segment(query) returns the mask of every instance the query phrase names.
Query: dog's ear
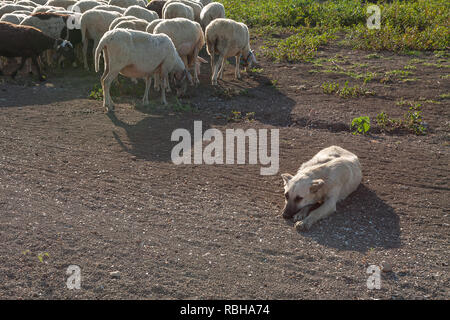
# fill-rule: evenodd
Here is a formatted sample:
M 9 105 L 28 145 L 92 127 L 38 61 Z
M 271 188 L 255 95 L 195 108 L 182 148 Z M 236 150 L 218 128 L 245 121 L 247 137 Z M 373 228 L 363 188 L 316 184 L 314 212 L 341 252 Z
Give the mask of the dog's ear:
M 319 189 L 323 187 L 325 183 L 324 180 L 320 179 L 316 179 L 315 181 L 314 179 L 310 187 L 310 192 L 313 193 L 317 192 Z
M 283 173 L 285 174 L 281 174 L 281 176 L 284 182 L 284 186 L 285 185 L 294 177 L 292 175 L 288 173 Z

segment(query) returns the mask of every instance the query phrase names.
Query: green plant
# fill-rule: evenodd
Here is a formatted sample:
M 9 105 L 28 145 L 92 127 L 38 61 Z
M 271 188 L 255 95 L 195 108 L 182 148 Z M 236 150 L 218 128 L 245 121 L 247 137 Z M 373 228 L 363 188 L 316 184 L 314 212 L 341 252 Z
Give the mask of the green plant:
M 359 134 L 367 134 L 370 129 L 370 118 L 367 116 L 362 116 L 353 119 L 351 125 L 350 124 L 350 129 L 354 135 Z
M 426 128 L 423 124 L 422 113 L 421 108 L 421 104 L 417 104 L 414 106 L 410 107 L 408 112 L 405 114 L 404 119 L 405 126 L 411 131 L 415 133 L 417 135 L 422 135 L 426 134 Z
M 339 91 L 339 83 L 329 82 L 324 82 L 321 87 L 323 91 L 323 93 L 327 94 L 331 94 L 335 93 Z
M 231 113 L 231 117 L 230 115 L 227 119 L 228 122 L 251 122 L 255 120 L 255 112 L 247 112 L 246 111 L 245 116 L 242 112 L 233 110 Z
M 102 101 L 103 97 L 103 91 L 101 86 L 97 84 L 95 84 L 93 90 L 92 89 L 89 95 L 89 98 L 92 99 L 100 101 Z

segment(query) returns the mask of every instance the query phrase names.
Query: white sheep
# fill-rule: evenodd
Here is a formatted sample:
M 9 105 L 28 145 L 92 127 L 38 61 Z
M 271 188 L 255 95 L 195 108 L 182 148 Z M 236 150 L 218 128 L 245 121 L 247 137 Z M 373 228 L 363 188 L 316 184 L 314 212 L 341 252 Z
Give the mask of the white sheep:
M 40 30 L 48 36 L 55 38 L 59 38 L 66 39 L 67 36 L 67 17 L 63 18 L 62 16 L 57 15 L 53 13 L 40 13 L 35 15 L 26 17 L 21 23 L 21 25 L 34 27 Z M 61 34 L 63 29 L 66 29 L 66 31 L 64 35 Z
M 79 10 L 79 12 L 83 13 L 87 11 L 103 4 L 102 2 L 91 0 L 81 0 L 77 2 L 76 3 L 73 8 L 78 8 Z M 74 11 L 77 9 L 73 9 Z
M 136 17 L 132 16 L 121 16 L 113 20 L 109 26 L 109 29 L 107 30 L 113 30 L 117 24 L 118 24 L 123 21 L 133 20 L 137 19 Z
M 200 23 L 200 17 L 201 11 L 203 8 L 202 4 L 201 3 L 188 0 L 167 0 L 167 1 L 162 10 L 163 15 L 164 17 L 165 8 L 173 2 L 183 3 L 184 4 L 191 7 L 193 11 L 194 15 L 194 19 L 195 21 Z
M 7 4 L 0 7 L 0 18 L 5 14 L 9 13 L 13 13 L 15 11 L 24 10 L 32 12 L 34 9 L 34 7 L 19 5 L 11 4 Z
M 4 14 L 0 20 L 2 22 L 9 22 L 15 24 L 19 24 L 29 15 L 25 14 L 9 13 L 8 14 Z
M 115 29 L 104 34 L 96 50 L 95 57 L 95 71 L 99 72 L 99 61 L 102 50 L 105 62 L 104 71 L 101 80 L 104 100 L 103 104 L 107 111 L 114 111 L 114 104 L 110 95 L 110 86 L 119 73 L 127 77 L 136 78 L 143 78 L 145 81 L 145 91 L 143 99 L 144 104 L 149 104 L 148 95 L 151 83 L 151 76 L 156 74 L 162 79 L 161 86 L 161 99 L 163 104 L 167 104 L 165 93 L 165 84 L 170 72 L 174 74 L 174 78 L 176 82 L 180 81 L 184 85 L 185 79 L 190 77 L 185 67 L 183 62 L 177 52 L 173 43 L 168 36 L 162 34 L 158 35 L 150 34 L 145 32 L 122 29 Z
M 62 7 L 58 7 L 46 6 L 37 6 L 32 12 L 33 14 L 36 13 L 53 11 L 58 10 L 66 10 Z
M 200 2 L 203 6 L 204 7 L 212 2 L 212 0 L 196 0 L 196 2 Z
M 101 5 L 89 10 L 101 10 L 106 11 L 115 12 L 119 13 L 123 15 L 126 9 L 123 8 L 118 6 L 110 5 Z
M 158 14 L 156 12 L 148 10 L 144 7 L 138 6 L 139 5 L 134 5 L 127 8 L 124 13 L 124 16 L 133 16 L 147 21 L 150 22 L 154 20 L 159 18 Z
M 164 21 L 164 19 L 156 19 L 154 20 L 148 24 L 147 29 L 146 27 L 146 32 L 150 33 L 154 33 L 153 32 L 155 28 L 160 22 Z
M 33 0 L 31 1 L 39 6 L 43 6 L 49 1 L 47 0 Z
M 206 29 L 205 34 L 207 46 L 207 52 L 211 57 L 212 79 L 212 84 L 217 86 L 217 81 L 218 75 L 222 79 L 225 64 L 224 61 L 229 57 L 236 56 L 235 77 L 239 79 L 240 75 L 239 69 L 241 55 L 243 59 L 243 63 L 246 68 L 252 64 L 257 62 L 253 52 L 250 48 L 249 37 L 249 32 L 247 27 L 244 23 L 240 23 L 230 19 L 219 18 L 211 22 Z M 215 53 L 219 55 L 217 63 L 215 65 L 214 58 Z M 221 65 L 220 71 L 218 70 Z
M 180 17 L 181 18 L 185 18 L 190 20 L 194 20 L 194 13 L 191 7 L 186 5 L 182 3 L 171 3 L 166 6 L 164 6 L 163 11 L 163 19 L 171 19 Z
M 89 71 L 87 60 L 87 56 L 88 42 L 91 38 L 94 42 L 93 52 L 95 53 L 95 50 L 98 44 L 104 33 L 108 31 L 109 27 L 113 20 L 117 18 L 122 16 L 120 13 L 112 11 L 96 10 L 98 9 L 94 8 L 83 13 L 80 20 L 81 32 L 82 36 L 83 50 L 84 68 Z
M 145 32 L 147 27 L 149 23 L 145 20 L 141 19 L 136 19 L 136 18 L 133 20 L 122 21 L 115 26 L 114 29 L 122 28 L 123 29 L 129 29 L 141 31 Z
M 225 18 L 225 10 L 224 6 L 220 3 L 216 2 L 214 2 L 207 4 L 202 10 L 200 16 L 201 24 L 204 30 L 214 19 L 221 18 Z
M 31 1 L 27 0 L 23 0 L 15 2 L 16 5 L 20 5 L 29 6 L 34 8 L 38 6 L 39 5 Z
M 142 0 L 111 0 L 108 3 L 109 5 L 113 5 L 118 6 L 123 8 L 127 8 L 134 5 L 138 5 L 142 7 L 144 7 L 146 6 L 146 2 Z
M 187 68 L 194 66 L 194 83 L 199 84 L 198 74 L 199 68 L 196 67 L 198 59 L 198 54 L 205 44 L 204 35 L 199 23 L 183 18 L 175 18 L 173 19 L 165 20 L 159 23 L 155 28 L 153 33 L 158 34 L 162 33 L 168 35 L 173 42 L 178 52 L 186 67 Z
M 66 9 L 71 6 L 75 5 L 77 1 L 75 0 L 50 0 L 44 5 L 49 6 L 62 7 L 65 9 Z

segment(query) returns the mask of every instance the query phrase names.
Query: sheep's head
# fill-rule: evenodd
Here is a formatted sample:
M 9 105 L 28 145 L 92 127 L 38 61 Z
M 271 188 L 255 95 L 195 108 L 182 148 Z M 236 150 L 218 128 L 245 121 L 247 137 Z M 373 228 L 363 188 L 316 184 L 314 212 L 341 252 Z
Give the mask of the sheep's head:
M 191 85 L 193 85 L 193 80 L 187 69 L 183 69 L 183 70 L 179 72 L 175 72 L 173 76 L 173 82 L 177 93 L 177 97 L 181 96 L 182 95 L 186 92 L 187 86 L 187 82 L 188 80 Z
M 58 59 L 62 56 L 72 62 L 76 61 L 75 60 L 75 54 L 73 48 L 73 46 L 69 41 L 61 39 L 57 39 L 55 43 L 55 48 L 57 53 Z
M 256 57 L 255 59 L 254 51 L 250 49 L 246 57 L 243 57 L 242 61 L 242 65 L 246 68 L 248 68 L 252 66 L 253 64 L 257 64 Z

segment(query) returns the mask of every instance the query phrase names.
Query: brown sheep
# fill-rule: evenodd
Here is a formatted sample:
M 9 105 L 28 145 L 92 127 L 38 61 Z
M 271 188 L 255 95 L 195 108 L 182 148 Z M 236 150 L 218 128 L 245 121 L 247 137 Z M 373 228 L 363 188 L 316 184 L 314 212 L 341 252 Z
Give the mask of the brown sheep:
M 39 77 L 40 82 L 46 80 L 42 75 L 37 60 L 38 56 L 43 52 L 49 49 L 56 49 L 58 54 L 66 56 L 66 55 L 73 54 L 73 46 L 69 41 L 61 39 L 57 39 L 47 36 L 41 31 L 33 27 L 18 25 L 6 22 L 0 22 L 0 43 L 7 43 L 7 45 L 0 47 L 0 55 L 8 58 L 21 57 L 22 59 L 20 66 L 11 75 L 13 79 L 21 68 L 22 69 L 27 58 L 31 58 L 33 65 L 36 67 Z

